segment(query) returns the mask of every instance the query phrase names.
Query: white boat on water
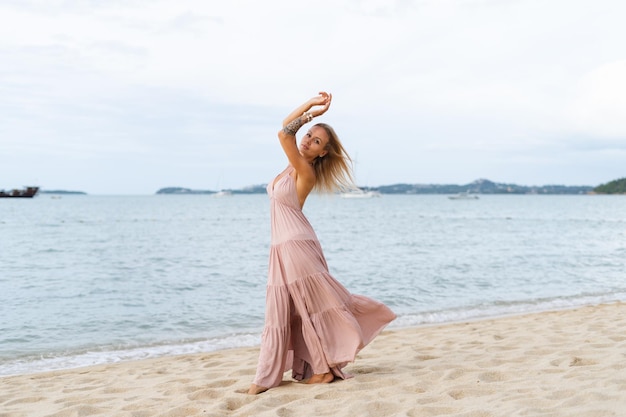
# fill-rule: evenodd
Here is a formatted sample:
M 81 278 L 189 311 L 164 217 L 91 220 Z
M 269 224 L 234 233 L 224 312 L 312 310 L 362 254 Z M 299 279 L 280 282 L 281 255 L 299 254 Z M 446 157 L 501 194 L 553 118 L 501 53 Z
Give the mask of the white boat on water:
M 341 198 L 355 199 L 359 199 L 374 198 L 381 197 L 381 193 L 377 191 L 371 190 L 366 190 L 359 188 L 354 185 L 355 188 L 347 190 L 339 194 Z M 356 172 L 356 165 L 358 158 L 357 156 L 354 160 L 355 168 L 355 174 Z
M 381 193 L 377 191 L 371 191 L 373 190 L 366 191 L 359 188 L 357 188 L 357 189 L 342 193 L 339 195 L 343 198 L 369 198 L 380 197 Z
M 449 199 L 456 200 L 476 200 L 480 198 L 478 196 L 474 194 L 470 194 L 469 191 L 464 191 L 466 192 L 462 192 L 455 195 L 448 196 Z
M 215 198 L 228 197 L 233 195 L 231 191 L 227 190 L 221 190 L 211 195 Z

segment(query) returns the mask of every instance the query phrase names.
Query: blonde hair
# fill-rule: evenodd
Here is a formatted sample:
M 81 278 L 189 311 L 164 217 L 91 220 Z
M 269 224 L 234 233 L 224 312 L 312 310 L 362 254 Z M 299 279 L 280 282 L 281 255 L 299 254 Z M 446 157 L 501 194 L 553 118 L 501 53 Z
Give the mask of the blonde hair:
M 315 125 L 323 128 L 326 132 L 329 138 L 328 142 L 325 148 L 328 152 L 322 157 L 317 158 L 314 162 L 314 168 L 316 176 L 316 182 L 314 188 L 315 192 L 326 193 L 332 193 L 338 191 L 344 191 L 356 188 L 354 181 L 352 170 L 352 160 L 341 143 L 337 135 L 332 127 L 324 123 L 319 123 Z

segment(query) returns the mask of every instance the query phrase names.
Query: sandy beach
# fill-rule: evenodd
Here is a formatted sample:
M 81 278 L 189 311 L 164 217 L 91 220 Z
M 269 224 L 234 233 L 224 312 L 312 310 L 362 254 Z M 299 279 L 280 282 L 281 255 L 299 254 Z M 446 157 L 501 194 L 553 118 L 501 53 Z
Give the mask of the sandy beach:
M 257 396 L 244 394 L 255 372 L 258 348 L 237 349 L 201 354 L 177 356 L 59 371 L 0 378 L 0 417 L 71 416 L 126 416 L 131 417 L 168 416 L 451 416 L 478 417 L 503 416 L 626 416 L 626 303 L 616 303 L 568 310 L 451 324 L 386 331 L 360 353 L 355 362 L 345 369 L 355 377 L 322 385 L 309 386 L 293 382 L 286 373 L 283 385 Z

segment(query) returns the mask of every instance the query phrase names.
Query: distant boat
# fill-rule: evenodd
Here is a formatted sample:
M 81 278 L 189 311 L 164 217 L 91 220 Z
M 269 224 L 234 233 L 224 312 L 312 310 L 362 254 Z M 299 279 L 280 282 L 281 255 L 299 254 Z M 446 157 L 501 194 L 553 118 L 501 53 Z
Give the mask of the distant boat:
M 212 197 L 218 198 L 232 196 L 233 194 L 231 191 L 227 190 L 222 190 L 213 194 Z
M 23 189 L 14 189 L 8 192 L 0 189 L 0 198 L 30 198 L 34 197 L 37 193 L 40 187 L 27 187 Z
M 357 189 L 342 193 L 339 195 L 343 198 L 367 198 L 380 197 L 381 193 L 377 191 L 366 191 L 359 188 L 357 188 Z
M 461 192 L 455 195 L 448 196 L 449 199 L 456 200 L 476 200 L 480 198 L 478 196 L 474 194 L 470 194 L 469 191 L 464 191 L 466 192 Z
M 361 199 L 374 198 L 381 197 L 381 193 L 377 191 L 370 190 L 366 191 L 355 186 L 356 188 L 346 191 L 340 194 L 340 197 L 344 198 L 355 199 Z M 356 167 L 358 159 L 358 153 L 353 160 L 354 164 L 354 173 L 356 176 Z

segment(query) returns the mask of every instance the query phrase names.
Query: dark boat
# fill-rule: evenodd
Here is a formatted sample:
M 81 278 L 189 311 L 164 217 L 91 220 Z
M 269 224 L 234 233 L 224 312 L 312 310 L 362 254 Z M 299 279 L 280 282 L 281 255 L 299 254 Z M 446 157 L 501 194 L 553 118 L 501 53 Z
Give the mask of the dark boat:
M 40 187 L 27 187 L 23 189 L 15 189 L 8 191 L 0 190 L 0 198 L 30 198 L 34 197 L 37 193 Z

